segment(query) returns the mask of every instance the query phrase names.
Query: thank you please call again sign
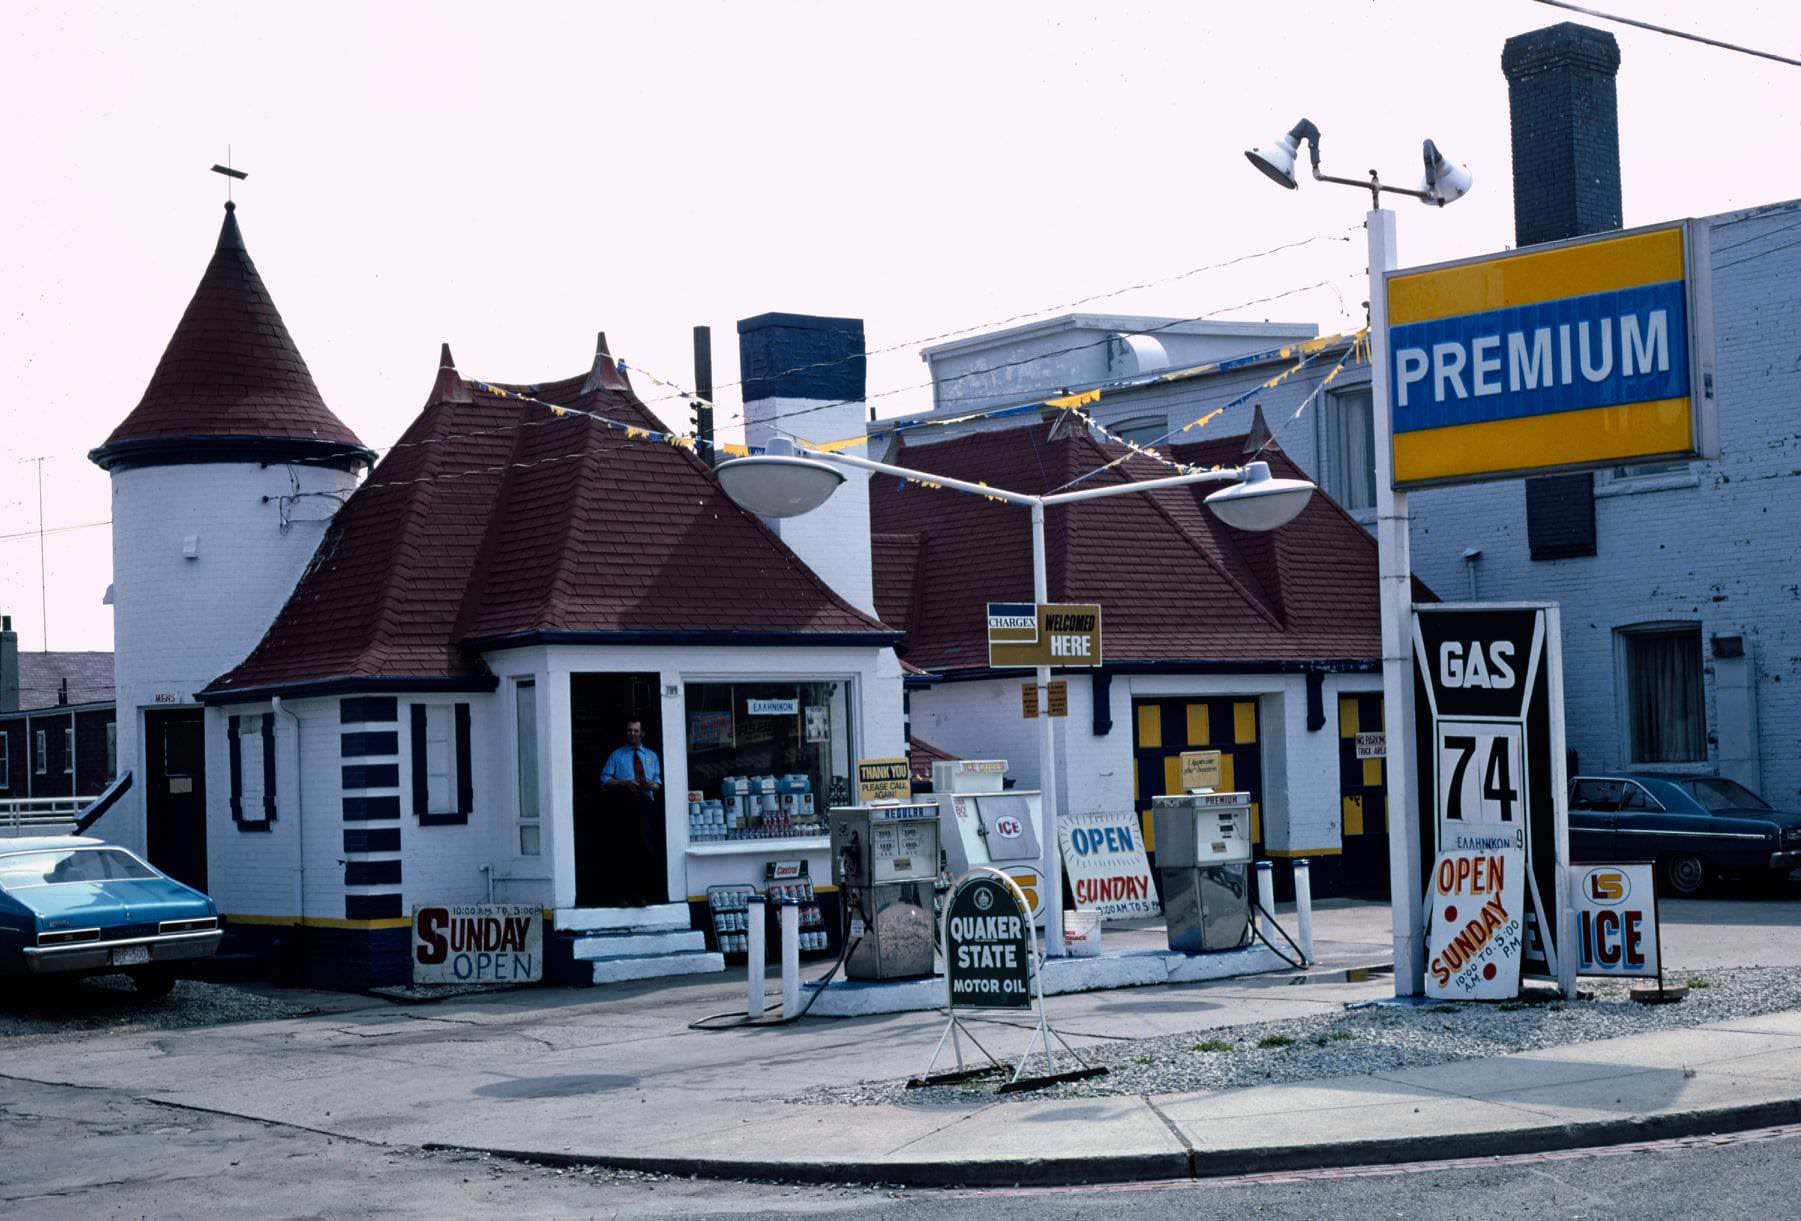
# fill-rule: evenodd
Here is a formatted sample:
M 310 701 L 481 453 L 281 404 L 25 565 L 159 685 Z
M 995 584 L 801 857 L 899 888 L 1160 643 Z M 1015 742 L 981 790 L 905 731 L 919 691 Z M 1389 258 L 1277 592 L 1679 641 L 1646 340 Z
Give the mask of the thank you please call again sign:
M 991 668 L 1051 666 L 1068 667 L 1099 667 L 1102 663 L 1100 605 L 1088 604 L 987 603 L 987 619 L 990 663 Z
M 1563 243 L 1440 266 L 1387 273 L 1388 348 L 1395 488 L 1486 480 L 1520 474 L 1703 454 L 1714 448 L 1711 318 L 1706 227 L 1693 221 L 1622 234 Z

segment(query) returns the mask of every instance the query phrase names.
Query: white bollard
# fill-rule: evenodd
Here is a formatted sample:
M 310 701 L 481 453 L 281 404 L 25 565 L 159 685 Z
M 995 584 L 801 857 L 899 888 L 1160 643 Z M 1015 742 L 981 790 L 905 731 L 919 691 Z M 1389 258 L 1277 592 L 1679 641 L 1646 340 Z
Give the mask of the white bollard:
M 765 1010 L 766 918 L 766 899 L 760 895 L 752 895 L 747 898 L 747 1015 L 752 1022 L 761 1019 Z
M 1306 858 L 1297 858 L 1293 864 L 1294 883 L 1299 945 L 1305 959 L 1310 963 L 1315 961 L 1313 941 L 1310 881 L 1310 864 Z
M 1274 944 L 1276 937 L 1273 914 L 1274 906 L 1273 865 L 1269 860 L 1256 861 L 1256 876 L 1257 902 L 1262 910 L 1258 917 L 1260 930 L 1266 943 Z
M 799 961 L 799 937 L 800 909 L 797 902 L 791 899 L 782 901 L 780 913 L 781 959 L 783 1003 L 783 1019 L 794 1017 L 800 1010 L 801 983 Z

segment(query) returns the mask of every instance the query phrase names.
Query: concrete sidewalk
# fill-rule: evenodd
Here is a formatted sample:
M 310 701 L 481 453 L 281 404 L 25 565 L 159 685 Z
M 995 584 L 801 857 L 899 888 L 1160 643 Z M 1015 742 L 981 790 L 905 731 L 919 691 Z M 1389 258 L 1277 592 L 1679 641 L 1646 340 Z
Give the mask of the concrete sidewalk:
M 197 1108 L 386 1145 L 455 1147 L 523 1157 L 726 1177 L 930 1184 L 1097 1182 L 1477 1155 L 1640 1139 L 1801 1119 L 1801 1013 L 1787 1013 L 1397 1072 L 1359 1075 L 1355 1044 L 1346 1044 L 1342 1074 L 1328 1079 L 1200 1094 L 997 1102 L 987 1096 L 963 1106 L 797 1104 L 783 1100 L 817 1087 L 903 1077 L 921 1070 L 943 1021 L 938 1014 L 908 1014 L 709 1033 L 688 1028 L 694 1018 L 736 1007 L 743 992 L 719 981 L 599 990 L 536 989 L 415 1007 L 378 1004 L 299 1019 L 0 1048 L 0 1078 L 115 1088 L 172 1107 Z M 1390 991 L 1386 978 L 1353 983 L 1277 977 L 1055 997 L 1055 1022 L 1078 1045 L 1323 1013 Z M 996 1054 L 1019 1053 L 1028 1032 L 995 1026 Z

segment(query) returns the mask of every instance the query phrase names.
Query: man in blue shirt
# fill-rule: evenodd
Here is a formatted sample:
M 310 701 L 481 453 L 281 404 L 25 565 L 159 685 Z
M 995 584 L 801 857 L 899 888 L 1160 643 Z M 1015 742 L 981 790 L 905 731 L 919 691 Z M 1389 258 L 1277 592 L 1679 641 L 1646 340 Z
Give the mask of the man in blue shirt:
M 627 744 L 613 751 L 604 765 L 601 775 L 602 786 L 609 790 L 626 790 L 647 801 L 654 800 L 661 786 L 661 773 L 659 761 L 655 753 L 643 745 L 643 729 L 640 721 L 630 721 L 625 726 Z
M 660 763 L 655 752 L 643 745 L 643 725 L 635 719 L 625 724 L 626 745 L 611 752 L 600 775 L 604 799 L 601 833 L 593 839 L 604 846 L 605 859 L 599 874 L 606 880 L 601 906 L 640 906 L 664 901 L 666 871 Z

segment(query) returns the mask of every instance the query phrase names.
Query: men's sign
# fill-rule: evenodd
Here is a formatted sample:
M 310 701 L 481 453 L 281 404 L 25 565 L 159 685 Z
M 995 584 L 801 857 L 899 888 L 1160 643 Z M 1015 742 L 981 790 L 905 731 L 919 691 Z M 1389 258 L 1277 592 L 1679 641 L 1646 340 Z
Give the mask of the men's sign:
M 1522 918 L 1523 853 L 1504 838 L 1496 838 L 1489 847 L 1450 850 L 1439 854 L 1431 875 L 1425 994 L 1430 997 L 1455 1000 L 1509 999 L 1519 993 L 1524 926 Z
M 1654 865 L 1650 863 L 1577 866 L 1574 870 L 1578 974 L 1658 978 L 1661 972 L 1660 939 Z
M 949 1003 L 954 1008 L 1026 1009 L 1032 1006 L 1030 981 L 1033 933 L 1027 906 L 1016 885 L 997 871 L 983 868 L 971 871 L 958 880 L 945 907 L 943 942 Z
M 997 668 L 1051 666 L 1068 667 L 1099 667 L 1102 663 L 1100 605 L 1088 604 L 987 603 L 987 615 L 990 667 Z
M 1419 605 L 1414 611 L 1416 762 L 1420 798 L 1422 875 L 1435 866 L 1442 852 L 1492 851 L 1502 844 L 1523 854 L 1524 907 L 1512 909 L 1525 920 L 1523 972 L 1568 984 L 1574 979 L 1561 955 L 1559 913 L 1566 909 L 1568 843 L 1559 614 L 1555 605 Z
M 864 804 L 880 801 L 911 801 L 911 768 L 909 760 L 902 758 L 862 760 L 857 761 L 857 783 L 858 801 Z
M 1417 269 L 1389 271 L 1386 279 L 1394 483 L 1397 489 L 1709 454 L 1716 448 L 1707 225 L 1690 221 Z
M 1099 912 L 1104 919 L 1128 919 L 1161 914 L 1135 812 L 1091 813 L 1065 815 L 1059 818 L 1059 840 L 1076 907 Z
M 414 984 L 470 983 L 491 984 L 539 981 L 543 974 L 543 911 L 534 905 L 420 905 L 413 908 L 412 971 Z

